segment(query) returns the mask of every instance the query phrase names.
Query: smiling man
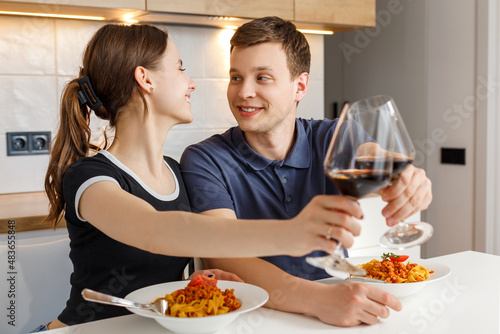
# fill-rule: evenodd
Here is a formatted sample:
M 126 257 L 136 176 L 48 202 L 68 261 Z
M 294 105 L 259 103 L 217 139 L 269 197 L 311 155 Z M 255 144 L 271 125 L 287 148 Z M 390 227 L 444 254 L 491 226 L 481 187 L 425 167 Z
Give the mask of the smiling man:
M 212 216 L 262 219 L 275 218 L 285 219 L 294 217 L 316 196 L 339 193 L 323 172 L 323 161 L 337 120 L 307 120 L 296 118 L 297 103 L 306 95 L 309 81 L 310 53 L 307 41 L 292 23 L 276 17 L 266 17 L 254 20 L 240 27 L 231 40 L 230 77 L 227 94 L 229 106 L 239 125 L 222 134 L 213 136 L 202 142 L 187 148 L 181 160 L 183 174 L 194 210 Z M 204 264 L 209 267 L 216 266 L 235 273 L 247 282 L 263 287 L 271 296 L 266 306 L 285 311 L 312 315 L 327 323 L 342 326 L 353 326 L 361 323 L 372 324 L 389 315 L 388 307 L 400 311 L 401 305 L 396 298 L 379 289 L 356 283 L 325 285 L 312 280 L 329 277 L 323 270 L 310 266 L 303 257 L 276 256 L 263 258 L 229 259 L 205 259 Z M 399 181 L 383 191 L 382 198 L 388 202 L 383 212 L 390 226 L 416 212 L 427 208 L 431 200 L 431 184 L 423 170 L 411 166 L 404 171 Z M 325 239 L 330 236 L 340 241 L 347 247 L 351 246 L 360 226 L 350 215 L 352 201 L 343 196 L 334 196 L 335 208 L 331 213 L 331 218 L 336 227 L 325 233 Z

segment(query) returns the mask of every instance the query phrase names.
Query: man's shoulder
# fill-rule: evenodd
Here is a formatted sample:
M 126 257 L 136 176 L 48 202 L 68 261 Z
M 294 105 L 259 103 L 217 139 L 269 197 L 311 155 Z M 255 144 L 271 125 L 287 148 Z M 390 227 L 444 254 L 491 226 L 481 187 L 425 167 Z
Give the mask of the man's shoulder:
M 314 135 L 320 133 L 324 133 L 333 130 L 337 120 L 326 119 L 309 119 L 297 118 L 297 124 L 303 127 L 306 133 Z
M 234 128 L 231 128 L 226 131 L 222 133 L 213 135 L 195 144 L 189 145 L 184 151 L 182 155 L 181 162 L 181 166 L 184 160 L 200 156 L 201 155 L 208 157 L 215 157 L 225 152 L 226 153 L 233 148 L 231 138 L 231 134 Z

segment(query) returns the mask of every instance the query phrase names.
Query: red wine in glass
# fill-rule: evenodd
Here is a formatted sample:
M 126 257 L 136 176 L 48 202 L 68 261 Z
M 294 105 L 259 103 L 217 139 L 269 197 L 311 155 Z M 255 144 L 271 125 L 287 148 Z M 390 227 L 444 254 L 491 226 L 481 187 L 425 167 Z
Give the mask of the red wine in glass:
M 392 177 L 392 181 L 398 178 L 399 174 L 410 165 L 413 163 L 413 159 L 408 157 L 401 156 L 401 157 L 394 156 L 393 158 Z M 365 156 L 363 157 L 357 157 L 355 164 L 355 168 L 362 169 L 373 169 L 378 163 L 376 162 L 382 158 L 378 158 L 369 156 Z
M 360 169 L 347 169 L 345 170 L 340 170 L 332 172 L 328 172 L 327 175 L 337 188 L 343 195 L 349 196 L 355 198 L 361 198 L 369 194 L 373 193 L 389 184 L 391 180 L 391 173 L 386 170 Z
M 400 173 L 410 165 L 413 163 L 413 159 L 409 158 L 394 158 L 393 161 L 393 178 L 399 176 Z

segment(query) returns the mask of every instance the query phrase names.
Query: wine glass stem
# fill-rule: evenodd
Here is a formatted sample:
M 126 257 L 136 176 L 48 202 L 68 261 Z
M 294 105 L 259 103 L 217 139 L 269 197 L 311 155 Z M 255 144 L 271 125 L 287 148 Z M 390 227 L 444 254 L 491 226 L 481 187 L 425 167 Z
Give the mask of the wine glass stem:
M 396 233 L 400 234 L 404 233 L 409 230 L 410 227 L 409 226 L 405 221 L 402 221 L 398 223 L 396 229 Z
M 345 253 L 343 245 L 339 240 L 337 244 L 337 245 L 334 251 L 334 254 L 338 255 L 341 259 L 345 259 Z

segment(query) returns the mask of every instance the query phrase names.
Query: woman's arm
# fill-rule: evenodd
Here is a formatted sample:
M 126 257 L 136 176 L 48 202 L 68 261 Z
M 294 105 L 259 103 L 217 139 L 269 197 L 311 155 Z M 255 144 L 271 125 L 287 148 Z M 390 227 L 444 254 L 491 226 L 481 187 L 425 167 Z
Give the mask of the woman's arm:
M 81 196 L 78 209 L 81 217 L 112 238 L 126 244 L 155 253 L 174 256 L 223 257 L 245 257 L 279 255 L 286 254 L 294 256 L 304 255 L 314 250 L 322 250 L 332 253 L 337 243 L 324 237 L 328 231 L 332 231 L 331 236 L 342 241 L 348 247 L 353 243 L 353 234 L 358 235 L 361 226 L 350 217 L 360 218 L 362 213 L 358 204 L 342 197 L 332 201 L 333 196 L 316 196 L 299 215 L 290 220 L 235 220 L 222 217 L 211 217 L 180 211 L 157 211 L 145 201 L 126 192 L 113 182 L 102 181 L 89 186 Z M 343 211 L 338 211 L 340 205 Z

